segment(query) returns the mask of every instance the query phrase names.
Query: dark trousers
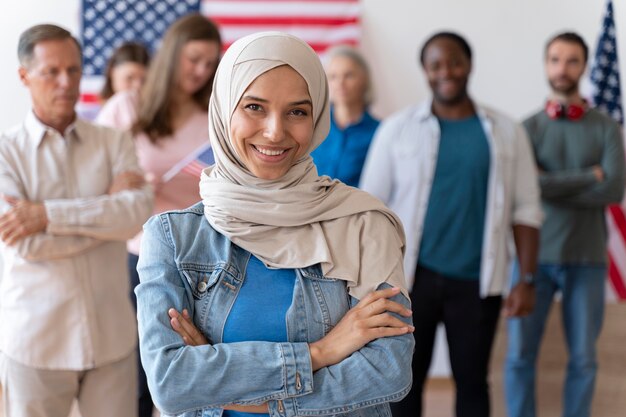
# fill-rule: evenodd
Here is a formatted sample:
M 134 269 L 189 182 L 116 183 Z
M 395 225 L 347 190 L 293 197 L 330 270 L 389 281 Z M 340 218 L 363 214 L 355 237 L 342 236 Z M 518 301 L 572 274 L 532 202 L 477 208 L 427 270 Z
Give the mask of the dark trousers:
M 462 280 L 449 278 L 422 267 L 418 266 L 411 295 L 416 344 L 412 362 L 413 384 L 408 395 L 401 402 L 392 404 L 392 413 L 394 417 L 420 417 L 422 413 L 422 394 L 431 361 L 437 327 L 440 322 L 444 324 L 448 343 L 451 367 L 456 386 L 456 401 L 455 408 L 457 417 L 488 417 L 490 413 L 489 391 L 487 379 L 489 359 L 501 306 L 501 296 L 495 296 L 482 299 L 479 296 L 479 282 L 474 280 Z
M 138 379 L 138 417 L 151 417 L 153 412 L 153 402 L 148 387 L 146 374 L 140 361 L 139 346 L 136 351 L 137 357 L 137 363 L 138 367 L 137 371 Z M 139 276 L 137 270 L 138 256 L 130 253 L 128 255 L 128 268 L 130 280 L 130 297 L 136 312 L 137 304 L 136 296 L 133 289 L 139 284 Z

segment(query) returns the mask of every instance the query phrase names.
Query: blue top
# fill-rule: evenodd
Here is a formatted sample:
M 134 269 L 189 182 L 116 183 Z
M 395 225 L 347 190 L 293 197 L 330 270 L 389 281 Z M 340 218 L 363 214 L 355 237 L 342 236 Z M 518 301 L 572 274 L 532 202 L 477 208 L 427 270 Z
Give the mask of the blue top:
M 369 147 L 376 129 L 380 122 L 372 117 L 366 110 L 360 121 L 343 129 L 339 128 L 334 121 L 334 109 L 331 107 L 331 124 L 328 136 L 320 146 L 311 153 L 318 170 L 318 175 L 327 175 L 332 178 L 336 178 L 348 185 L 356 187 L 358 185 L 362 170 Z
M 424 224 L 423 236 L 421 242 L 418 263 L 429 269 L 452 278 L 478 280 L 480 275 L 480 267 L 485 217 L 487 189 L 490 161 L 490 153 L 488 140 L 477 115 L 461 120 L 448 120 L 438 119 L 441 132 L 436 168 Z
M 285 317 L 288 310 L 292 303 L 293 293 L 296 275 L 294 269 L 268 269 L 256 256 L 251 256 L 246 269 L 245 278 L 234 304 L 229 314 L 224 327 L 223 342 L 228 343 L 251 341 L 284 342 L 288 341 Z M 268 416 L 268 414 L 258 414 L 224 410 L 223 417 L 253 417 Z

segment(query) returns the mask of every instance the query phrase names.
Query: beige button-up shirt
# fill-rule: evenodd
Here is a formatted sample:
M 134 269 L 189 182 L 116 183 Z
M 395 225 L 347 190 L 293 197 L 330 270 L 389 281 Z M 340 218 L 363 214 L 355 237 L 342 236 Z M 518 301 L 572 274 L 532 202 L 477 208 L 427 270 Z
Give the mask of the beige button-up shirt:
M 140 172 L 132 140 L 129 135 L 78 120 L 64 132 L 60 133 L 44 125 L 30 112 L 22 124 L 4 133 L 0 141 L 0 192 L 15 197 L 44 203 L 49 221 L 47 231 L 25 238 L 10 248 L 0 242 L 4 263 L 4 271 L 0 286 L 0 350 L 10 358 L 31 367 L 49 369 L 81 370 L 95 367 L 121 359 L 131 353 L 136 345 L 136 319 L 130 302 L 125 242 L 139 231 L 152 210 L 152 194 L 149 187 L 107 195 L 114 176 L 126 171 Z M 0 212 L 4 213 L 10 209 L 7 203 L 0 201 Z

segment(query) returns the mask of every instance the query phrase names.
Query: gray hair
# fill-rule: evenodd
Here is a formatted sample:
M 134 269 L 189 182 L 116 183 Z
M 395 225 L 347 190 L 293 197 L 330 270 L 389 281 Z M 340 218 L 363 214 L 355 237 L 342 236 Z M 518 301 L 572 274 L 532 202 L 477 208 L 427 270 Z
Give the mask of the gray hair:
M 82 59 L 82 49 L 79 41 L 67 30 L 54 24 L 39 24 L 31 27 L 23 32 L 20 36 L 18 44 L 18 58 L 20 65 L 25 67 L 29 65 L 33 57 L 33 52 L 36 45 L 41 42 L 51 40 L 61 40 L 70 39 L 74 41 L 77 46 Z
M 339 45 L 329 48 L 324 55 L 324 62 L 327 67 L 331 60 L 336 57 L 345 57 L 350 59 L 360 67 L 362 68 L 366 76 L 366 86 L 363 99 L 366 105 L 370 105 L 373 100 L 374 96 L 373 86 L 371 80 L 371 76 L 369 66 L 364 57 L 355 47 L 348 45 Z

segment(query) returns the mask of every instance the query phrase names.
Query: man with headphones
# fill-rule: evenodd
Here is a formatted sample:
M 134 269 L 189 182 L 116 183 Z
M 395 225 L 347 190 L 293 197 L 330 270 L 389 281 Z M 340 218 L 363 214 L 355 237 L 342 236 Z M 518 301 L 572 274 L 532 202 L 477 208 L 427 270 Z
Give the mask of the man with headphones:
M 620 128 L 617 123 L 589 106 L 579 93 L 579 82 L 585 70 L 589 51 L 583 39 L 575 33 L 561 33 L 548 40 L 545 52 L 545 70 L 551 89 L 551 95 L 544 108 L 523 122 L 530 136 L 540 174 L 540 183 L 545 220 L 541 230 L 539 266 L 534 282 L 536 293 L 535 309 L 530 316 L 508 319 L 508 348 L 505 371 L 506 400 L 509 417 L 535 417 L 535 366 L 546 319 L 555 293 L 560 291 L 564 332 L 569 354 L 563 400 L 563 417 L 585 417 L 590 415 L 597 366 L 595 346 L 603 321 L 605 279 L 607 266 L 605 211 L 607 205 L 621 202 L 624 192 L 624 151 Z

